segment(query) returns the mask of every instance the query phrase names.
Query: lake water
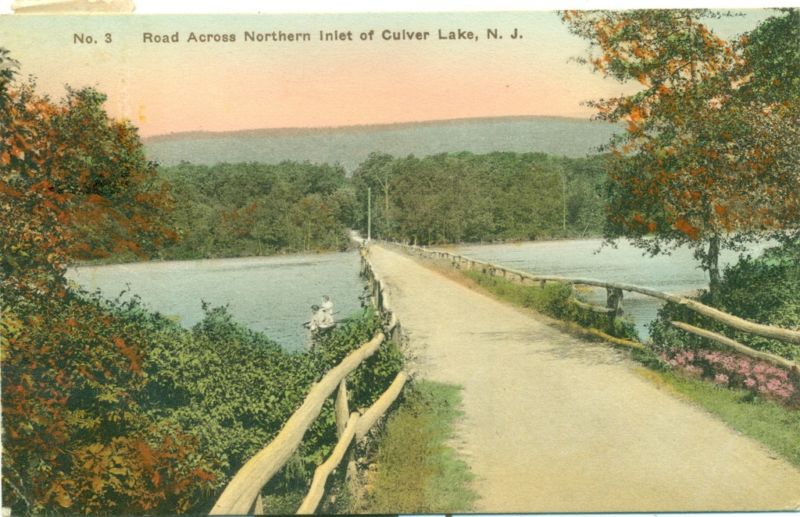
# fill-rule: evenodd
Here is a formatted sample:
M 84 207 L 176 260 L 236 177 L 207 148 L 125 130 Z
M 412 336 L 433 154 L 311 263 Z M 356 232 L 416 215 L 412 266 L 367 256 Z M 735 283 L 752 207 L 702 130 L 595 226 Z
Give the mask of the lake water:
M 448 248 L 450 252 L 520 270 L 541 274 L 548 274 L 627 283 L 676 294 L 690 294 L 708 286 L 708 274 L 699 269 L 690 249 L 680 247 L 670 255 L 651 257 L 642 255 L 642 250 L 623 242 L 615 249 L 607 246 L 601 248 L 602 241 L 598 239 L 548 241 L 511 244 L 457 246 Z M 656 318 L 658 308 L 663 304 L 659 301 L 641 294 L 625 292 L 623 307 L 625 314 L 632 319 L 641 338 L 647 337 L 647 324 Z M 589 301 L 605 305 L 605 289 L 592 289 L 588 294 Z M 734 252 L 722 252 L 721 257 L 721 266 L 737 262 L 739 254 Z M 751 246 L 748 251 L 754 255 L 760 254 L 771 242 Z
M 324 293 L 333 298 L 338 319 L 358 313 L 364 283 L 359 277 L 359 257 L 357 252 L 324 254 L 166 262 L 152 262 L 118 265 L 82 267 L 71 270 L 67 276 L 89 290 L 100 289 L 108 298 L 115 298 L 123 289 L 139 295 L 150 308 L 179 320 L 187 329 L 202 319 L 201 300 L 216 306 L 227 304 L 235 320 L 254 330 L 263 331 L 287 350 L 295 350 L 304 346 L 308 338 L 307 332 L 301 325 L 311 317 L 310 305 L 318 303 Z M 458 246 L 449 248 L 451 252 L 529 272 L 623 282 L 679 294 L 689 294 L 708 285 L 707 275 L 698 268 L 690 250 L 680 248 L 670 256 L 647 257 L 637 248 L 621 243 L 617 249 L 606 247 L 600 251 L 601 240 L 583 240 L 535 242 L 512 244 Z M 625 292 L 624 312 L 636 325 L 641 337 L 647 337 L 646 324 L 653 320 L 661 303 L 643 295 Z M 605 305 L 605 290 L 592 290 L 589 294 L 590 301 Z M 727 252 L 722 255 L 722 264 L 735 262 L 739 254 Z M 751 247 L 751 253 L 759 253 L 766 245 Z
M 214 306 L 227 305 L 235 320 L 254 330 L 263 331 L 287 350 L 295 350 L 304 346 L 308 338 L 307 331 L 301 325 L 311 317 L 310 305 L 321 303 L 322 294 L 329 294 L 334 302 L 337 320 L 360 312 L 360 297 L 364 285 L 359 276 L 359 256 L 357 252 L 323 254 L 165 262 L 150 262 L 116 265 L 80 267 L 69 271 L 68 277 L 88 290 L 100 289 L 105 297 L 114 298 L 123 290 L 131 291 L 122 298 L 137 294 L 153 310 L 177 319 L 187 329 L 203 318 L 201 300 Z

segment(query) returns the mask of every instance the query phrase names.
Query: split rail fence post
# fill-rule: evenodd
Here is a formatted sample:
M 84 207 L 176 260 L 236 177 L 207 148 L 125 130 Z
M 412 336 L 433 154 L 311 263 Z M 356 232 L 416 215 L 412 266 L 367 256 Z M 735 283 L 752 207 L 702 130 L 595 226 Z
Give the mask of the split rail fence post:
M 607 287 L 606 290 L 607 294 L 606 307 L 611 310 L 609 312 L 609 317 L 612 323 L 614 319 L 622 316 L 623 312 L 623 291 L 621 288 L 611 287 Z

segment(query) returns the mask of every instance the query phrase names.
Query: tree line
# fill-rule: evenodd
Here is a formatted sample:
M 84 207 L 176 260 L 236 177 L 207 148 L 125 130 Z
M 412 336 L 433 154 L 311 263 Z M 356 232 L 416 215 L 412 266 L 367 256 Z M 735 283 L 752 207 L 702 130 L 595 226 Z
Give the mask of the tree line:
M 159 175 L 168 184 L 172 202 L 168 220 L 177 237 L 156 253 L 165 260 L 341 250 L 349 246 L 348 228 L 354 228 L 367 235 L 368 207 L 371 212 L 372 235 L 388 239 L 414 241 L 422 244 L 539 239 L 569 236 L 596 236 L 602 231 L 604 170 L 602 156 L 582 159 L 559 158 L 540 154 L 496 153 L 478 156 L 467 152 L 419 158 L 412 156 L 397 158 L 384 154 L 372 154 L 349 178 L 341 166 L 284 161 L 280 164 L 238 163 L 209 166 L 189 164 L 160 168 Z M 136 259 L 130 252 L 116 259 Z
M 278 164 L 242 163 L 207 166 L 184 163 L 174 167 L 160 168 L 161 176 L 168 184 L 175 205 L 168 217 L 179 238 L 159 252 L 162 258 L 175 259 L 222 257 L 298 252 L 310 252 L 345 249 L 348 244 L 347 228 L 355 210 L 355 201 L 343 168 L 325 164 L 285 162 Z
M 352 181 L 358 207 L 371 206 L 371 222 L 365 210 L 356 211 L 353 225 L 365 234 L 369 222 L 373 236 L 422 244 L 512 241 L 600 235 L 603 225 L 604 196 L 603 187 L 605 176 L 603 155 L 577 159 L 551 156 L 539 153 L 498 152 L 482 155 L 463 152 L 418 158 L 413 156 L 397 158 L 384 154 L 373 154 L 356 169 Z

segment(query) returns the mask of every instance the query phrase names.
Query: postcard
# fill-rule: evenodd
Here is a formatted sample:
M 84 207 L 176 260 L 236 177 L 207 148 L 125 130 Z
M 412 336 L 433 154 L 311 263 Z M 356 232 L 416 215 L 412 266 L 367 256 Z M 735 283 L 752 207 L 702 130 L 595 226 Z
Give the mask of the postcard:
M 531 10 L 470 12 L 143 15 L 137 14 L 0 16 L 0 344 L 2 348 L 2 507 L 9 514 L 542 513 L 748 511 L 800 510 L 800 81 L 800 9 Z

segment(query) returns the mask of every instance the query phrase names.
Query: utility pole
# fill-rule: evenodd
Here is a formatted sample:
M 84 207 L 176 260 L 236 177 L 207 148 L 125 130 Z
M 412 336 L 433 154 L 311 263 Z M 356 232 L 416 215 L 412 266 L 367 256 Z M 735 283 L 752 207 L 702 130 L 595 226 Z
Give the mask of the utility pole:
M 561 171 L 562 189 L 562 231 L 566 237 L 567 198 L 566 179 L 566 174 L 564 170 Z
M 371 242 L 371 189 L 372 188 L 368 187 L 368 197 L 367 202 L 368 200 L 367 207 L 368 214 L 367 237 L 367 243 Z

